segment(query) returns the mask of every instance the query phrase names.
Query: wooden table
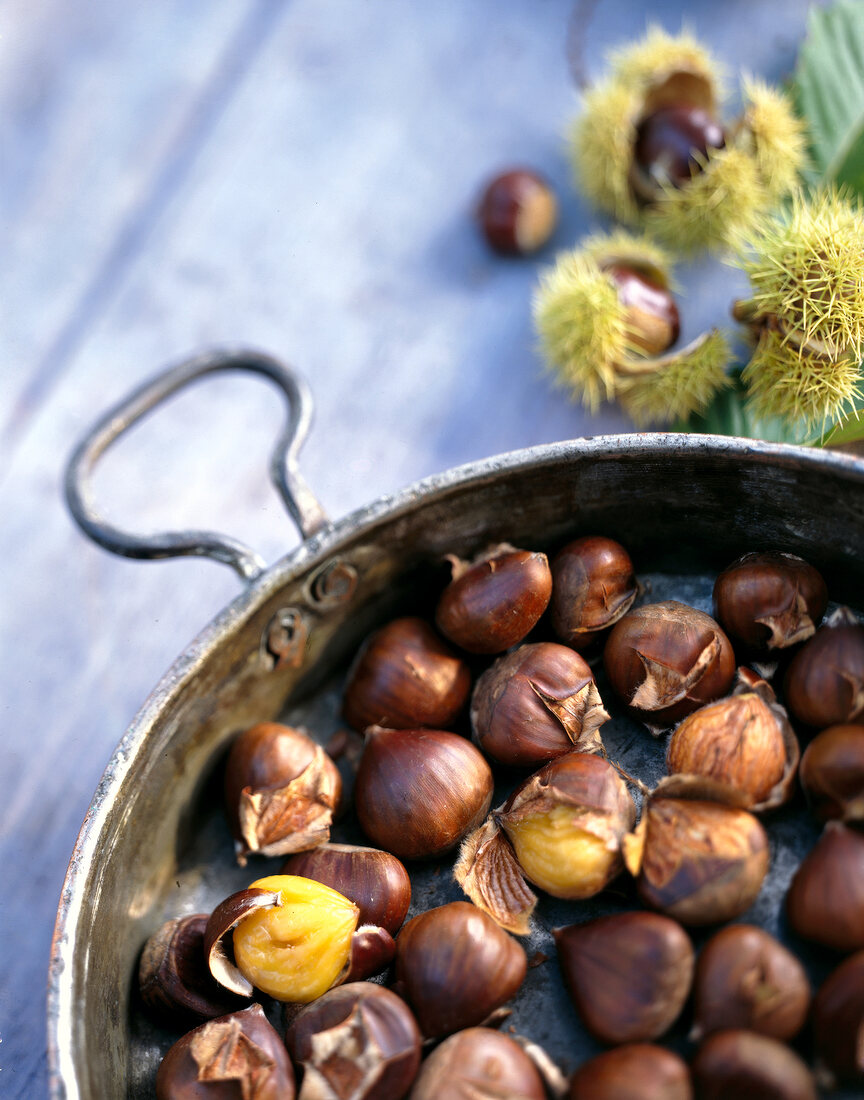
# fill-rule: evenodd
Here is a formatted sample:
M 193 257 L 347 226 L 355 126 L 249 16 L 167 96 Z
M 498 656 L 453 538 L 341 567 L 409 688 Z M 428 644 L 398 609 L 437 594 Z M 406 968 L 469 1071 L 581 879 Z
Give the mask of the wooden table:
M 563 134 L 578 105 L 576 82 L 600 71 L 603 49 L 640 33 L 651 18 L 674 30 L 685 19 L 728 64 L 779 80 L 791 69 L 808 5 L 802 0 L 632 3 L 559 0 L 411 3 L 394 0 L 103 0 L 7 0 L 0 12 L 0 254 L 2 483 L 3 637 L 2 831 L 0 865 L 0 1094 L 31 1099 L 46 1092 L 43 991 L 54 915 L 74 837 L 111 750 L 151 686 L 185 644 L 238 590 L 235 575 L 201 560 L 141 565 L 112 557 L 88 544 L 69 520 L 61 495 L 61 475 L 72 446 L 99 413 L 166 362 L 221 342 L 250 345 L 286 358 L 306 374 L 317 400 L 317 422 L 303 457 L 305 476 L 333 518 L 425 475 L 496 452 L 580 435 L 631 430 L 614 407 L 591 419 L 543 376 L 534 345 L 529 303 L 540 261 L 501 261 L 478 240 L 469 212 L 486 177 L 511 164 L 532 164 L 552 178 L 562 199 L 562 221 L 553 246 L 569 246 L 594 223 L 570 185 Z M 97 479 L 99 505 L 115 521 L 137 531 L 208 526 L 238 535 L 275 561 L 299 542 L 264 474 L 269 446 L 283 413 L 264 381 L 227 376 L 196 387 L 117 447 Z M 685 334 L 723 318 L 735 276 L 709 261 L 688 271 Z

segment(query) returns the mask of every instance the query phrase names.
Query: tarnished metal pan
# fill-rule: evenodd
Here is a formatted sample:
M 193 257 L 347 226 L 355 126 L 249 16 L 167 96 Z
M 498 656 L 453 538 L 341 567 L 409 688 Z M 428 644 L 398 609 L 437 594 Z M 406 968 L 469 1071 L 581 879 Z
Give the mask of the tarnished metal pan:
M 427 610 L 440 581 L 443 554 L 467 554 L 495 540 L 552 550 L 577 533 L 597 532 L 617 538 L 628 547 L 652 599 L 676 597 L 708 609 L 713 575 L 742 552 L 768 547 L 799 553 L 824 571 L 833 601 L 864 606 L 864 464 L 846 455 L 738 439 L 694 435 L 648 434 L 583 439 L 506 454 L 440 474 L 331 524 L 297 472 L 296 456 L 310 423 L 307 389 L 288 369 L 260 353 L 226 351 L 200 357 L 162 375 L 102 419 L 71 459 L 67 485 L 72 512 L 91 537 L 115 552 L 141 558 L 200 553 L 231 564 L 247 584 L 177 659 L 131 724 L 109 762 L 76 842 L 58 911 L 50 972 L 48 1031 L 52 1097 L 68 1100 L 151 1096 L 155 1066 L 174 1036 L 150 1023 L 136 1008 L 134 976 L 141 944 L 161 921 L 180 912 L 203 911 L 259 874 L 258 868 L 237 869 L 218 797 L 218 763 L 234 733 L 253 722 L 285 715 L 325 740 L 338 726 L 338 692 L 344 668 L 370 628 L 398 612 Z M 288 398 L 289 420 L 270 471 L 305 540 L 297 550 L 268 568 L 247 547 L 221 536 L 198 532 L 138 540 L 102 523 L 89 500 L 89 474 L 103 451 L 135 421 L 188 382 L 214 372 L 239 369 L 266 375 Z M 566 1070 L 597 1047 L 585 1036 L 560 984 L 548 929 L 626 904 L 628 886 L 591 903 L 541 902 L 538 929 L 525 948 L 553 958 L 532 969 L 514 1009 L 514 1026 L 544 1044 Z M 799 807 L 779 813 L 769 825 L 773 851 L 771 876 L 748 918 L 784 936 L 781 900 L 794 866 L 817 832 Z M 663 753 L 644 731 L 618 712 L 602 733 L 613 754 L 649 782 L 661 774 Z M 461 896 L 449 876 L 425 864 L 414 871 L 414 911 Z M 830 957 L 804 950 L 815 981 L 831 966 Z

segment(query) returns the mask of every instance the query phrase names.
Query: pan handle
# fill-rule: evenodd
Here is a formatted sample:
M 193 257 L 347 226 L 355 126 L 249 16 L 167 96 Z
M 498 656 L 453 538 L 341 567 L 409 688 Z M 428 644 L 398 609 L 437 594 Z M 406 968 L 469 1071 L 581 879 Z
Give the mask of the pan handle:
M 85 534 L 102 547 L 118 555 L 140 559 L 160 559 L 183 556 L 205 556 L 231 566 L 247 583 L 263 572 L 267 565 L 256 552 L 233 538 L 212 532 L 192 530 L 147 536 L 131 535 L 105 521 L 92 502 L 91 475 L 104 452 L 134 424 L 191 382 L 221 371 L 245 371 L 261 375 L 275 383 L 287 397 L 288 418 L 270 459 L 270 477 L 305 540 L 313 536 L 330 521 L 298 471 L 297 456 L 311 426 L 312 400 L 308 386 L 293 370 L 269 355 L 252 350 L 227 348 L 208 352 L 188 359 L 154 377 L 105 414 L 84 437 L 69 460 L 65 480 L 66 499 L 72 515 Z

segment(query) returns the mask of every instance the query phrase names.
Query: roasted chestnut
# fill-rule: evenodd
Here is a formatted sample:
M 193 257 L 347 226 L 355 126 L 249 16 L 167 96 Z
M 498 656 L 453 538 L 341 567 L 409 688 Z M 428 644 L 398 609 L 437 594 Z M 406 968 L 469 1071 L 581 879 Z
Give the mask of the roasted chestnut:
M 802 757 L 799 772 L 800 780 L 811 809 L 820 820 L 839 819 L 849 821 L 864 821 L 864 725 L 839 725 L 828 728 L 816 736 L 807 747 Z
M 552 595 L 550 603 L 550 614 L 553 631 L 564 643 L 578 650 L 584 649 L 604 630 L 616 623 L 632 606 L 638 590 L 632 562 L 626 550 L 615 540 L 601 536 L 584 536 L 569 543 L 559 551 L 552 561 Z M 622 292 L 619 279 L 619 297 Z
M 471 742 L 460 736 L 444 731 L 423 729 L 400 730 L 372 727 L 367 732 L 367 742 L 357 775 L 355 787 L 355 807 L 362 829 L 375 843 L 401 859 L 429 858 L 442 855 L 451 849 L 486 816 L 492 799 L 493 779 L 489 765 Z
M 471 721 L 474 740 L 484 753 L 499 763 L 512 766 L 536 766 L 573 750 L 598 751 L 603 746 L 598 729 L 608 718 L 590 668 L 580 656 L 568 647 L 547 642 L 524 645 L 497 660 L 477 681 L 471 700 Z
M 556 930 L 554 936 L 560 962 L 573 1002 L 591 1034 L 602 1041 L 611 1044 L 635 1042 L 658 1038 L 670 1028 L 680 1013 L 689 993 L 694 968 L 694 951 L 689 937 L 677 922 L 660 914 L 645 912 L 624 912 Z
M 545 1100 L 547 1094 L 540 1074 L 531 1059 L 517 1042 L 506 1035 L 486 1027 L 471 1027 L 450 1036 L 434 1049 L 424 1062 L 411 1094 L 411 1100 L 494 1100 L 501 1097 L 517 1097 L 521 1100 Z
M 546 554 L 517 549 L 502 543 L 469 562 L 451 556 L 452 578 L 440 597 L 435 614 L 436 626 L 448 640 L 468 652 L 479 654 L 498 654 L 519 643 L 536 624 L 548 605 L 552 589 L 552 579 Z
M 260 1005 L 254 1004 L 244 1010 L 209 1021 L 183 1036 L 168 1050 L 159 1067 L 156 1078 L 156 1100 L 203 1100 L 208 1097 L 247 1097 L 256 1100 L 293 1100 L 296 1094 L 293 1066 L 280 1036 L 268 1021 Z
M 784 691 L 787 708 L 794 718 L 811 727 L 821 730 L 833 725 L 853 723 L 864 715 L 864 627 L 848 608 L 841 607 L 836 610 L 794 656 L 784 677 Z
M 829 1088 L 839 1081 L 864 1081 L 864 951 L 860 951 L 845 960 L 826 979 L 816 994 L 813 1012 L 813 1026 L 816 1051 L 820 1062 L 821 1074 Z
M 786 909 L 790 925 L 800 936 L 840 951 L 850 952 L 864 948 L 864 833 L 839 821 L 828 821 L 820 839 L 799 866 L 792 880 L 786 899 Z
M 303 1072 L 298 1100 L 371 1100 L 384 1097 L 399 1100 L 407 1094 L 417 1074 L 421 1057 L 421 1035 L 413 1015 L 405 1002 L 390 990 L 368 982 L 356 982 L 332 989 L 304 1008 L 294 1017 L 286 1033 L 285 1042 L 293 1063 Z
M 343 700 L 343 714 L 349 725 L 361 732 L 374 725 L 396 728 L 448 728 L 466 704 L 472 681 L 468 667 L 438 636 L 424 620 L 414 617 L 395 619 L 370 636 L 361 648 L 349 672 Z
M 699 1100 L 727 1100 L 730 1096 L 740 1100 L 818 1100 L 814 1078 L 801 1058 L 787 1046 L 766 1036 L 744 1030 L 727 1030 L 714 1033 L 705 1040 L 690 1066 Z
M 527 958 L 521 946 L 481 910 L 467 902 L 453 902 L 418 914 L 404 925 L 397 938 L 396 975 L 399 991 L 403 992 L 414 1011 L 422 1032 L 428 1038 L 444 1036 L 481 1023 L 494 1011 L 515 995 L 524 980 L 527 970 Z
M 735 659 L 731 644 L 719 625 L 705 613 L 673 600 L 643 606 L 629 612 L 613 628 L 604 647 L 604 666 L 613 690 L 653 731 L 667 728 L 701 706 L 725 694 L 731 686 L 735 670 Z
M 820 573 L 799 556 L 781 552 L 747 553 L 727 567 L 716 579 L 713 594 L 716 618 L 730 636 L 757 651 L 784 649 L 802 642 L 813 635 L 827 607 L 827 588 Z
M 689 1070 L 685 1062 L 676 1054 L 660 1046 L 640 1043 L 620 1046 L 588 1060 L 577 1069 L 570 1082 L 569 1100 L 692 1100 L 693 1094 Z
M 810 985 L 805 971 L 798 959 L 764 929 L 748 924 L 734 924 L 719 931 L 703 947 L 697 962 L 693 986 L 694 1022 L 691 1038 L 698 1040 L 715 1031 L 733 1028 L 743 1028 L 783 1041 L 791 1040 L 799 1033 L 806 1020 L 811 998 Z
M 341 793 L 341 778 L 337 767 L 323 749 L 302 731 L 273 722 L 264 722 L 249 728 L 235 739 L 227 760 L 225 774 L 226 803 L 234 834 L 238 862 L 245 866 L 247 854 L 256 853 L 267 856 L 282 855 L 315 847 L 328 839 L 334 811 Z

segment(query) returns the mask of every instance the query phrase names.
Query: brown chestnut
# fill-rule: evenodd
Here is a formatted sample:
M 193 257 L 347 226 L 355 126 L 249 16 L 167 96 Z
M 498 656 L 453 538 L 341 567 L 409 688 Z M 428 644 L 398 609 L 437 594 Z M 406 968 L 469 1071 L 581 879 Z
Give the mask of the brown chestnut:
M 487 551 L 469 563 L 451 557 L 452 578 L 440 597 L 435 614 L 436 626 L 447 639 L 464 650 L 477 654 L 494 654 L 501 653 L 522 641 L 539 620 L 548 605 L 552 588 L 552 579 L 546 554 L 517 549 L 503 543 Z
M 521 1100 L 545 1100 L 547 1094 L 540 1074 L 531 1059 L 517 1042 L 506 1035 L 487 1027 L 471 1027 L 450 1036 L 431 1052 L 424 1062 L 411 1094 L 411 1100 L 496 1100 L 502 1097 L 517 1097 Z
M 492 916 L 502 927 L 518 934 L 528 934 L 536 897 L 525 884 L 526 879 L 553 896 L 568 899 L 588 898 L 600 892 L 623 869 L 622 841 L 635 820 L 635 805 L 623 779 L 608 761 L 595 755 L 573 752 L 552 761 L 524 781 L 481 827 L 465 839 L 453 875 L 474 903 Z
M 401 861 L 389 852 L 362 846 L 329 843 L 293 856 L 282 866 L 281 873 L 314 879 L 336 890 L 357 905 L 360 911 L 360 924 L 371 924 L 385 928 L 391 935 L 395 935 L 405 918 L 411 901 L 411 888 L 409 875 Z
M 846 959 L 828 976 L 819 989 L 814 1000 L 813 1021 L 814 1039 L 822 1076 L 827 1086 L 832 1087 L 838 1081 L 864 1081 L 864 951 L 860 951 Z
M 361 648 L 349 672 L 343 703 L 343 714 L 349 725 L 361 733 L 373 725 L 405 729 L 418 727 L 447 728 L 457 717 L 468 699 L 471 683 L 469 667 L 444 643 L 424 620 L 414 617 L 395 619 L 370 636 Z
M 626 550 L 615 540 L 601 536 L 584 536 L 569 543 L 557 553 L 551 564 L 552 588 L 550 614 L 553 631 L 564 643 L 578 650 L 584 649 L 604 630 L 616 623 L 632 606 L 638 590 L 632 562 Z
M 487 915 L 469 902 L 454 902 L 426 911 L 408 921 L 397 936 L 396 978 L 415 1014 L 423 1034 L 428 1038 L 444 1036 L 481 1023 L 494 1011 L 516 994 L 527 973 L 527 959 L 523 948 Z
M 605 709 L 590 668 L 580 656 L 568 647 L 548 642 L 525 644 L 499 659 L 479 677 L 472 695 L 470 715 L 474 740 L 483 752 L 497 762 L 511 766 L 537 766 L 575 749 L 582 751 L 602 751 L 602 741 L 597 729 L 610 717 Z
M 726 1100 L 733 1096 L 738 1100 L 818 1100 L 814 1078 L 801 1058 L 787 1046 L 769 1037 L 744 1030 L 727 1030 L 714 1033 L 702 1045 L 691 1065 L 694 1083 L 700 1100 Z
M 232 995 L 216 982 L 208 969 L 204 943 L 208 914 L 194 914 L 169 920 L 147 940 L 141 956 L 138 973 L 139 987 L 142 999 L 154 1014 L 171 1022 L 199 1021 L 226 1015 L 245 1006 L 240 996 Z
M 688 935 L 676 921 L 656 913 L 642 912 L 625 912 L 556 930 L 554 936 L 565 981 L 577 1010 L 592 1035 L 604 1042 L 612 1044 L 636 1042 L 658 1038 L 670 1028 L 679 1015 L 688 996 L 693 975 L 694 951 Z
M 361 827 L 376 844 L 402 859 L 432 858 L 446 853 L 483 820 L 490 807 L 493 790 L 493 778 L 489 765 L 474 745 L 463 737 L 444 731 L 424 729 L 400 730 L 372 727 L 367 732 L 367 740 L 355 783 L 355 807 Z
M 368 982 L 357 982 L 334 988 L 301 1010 L 293 1019 L 286 1033 L 285 1042 L 295 1066 L 303 1071 L 298 1100 L 371 1100 L 386 1097 L 399 1100 L 407 1094 L 417 1074 L 421 1057 L 421 1035 L 413 1015 L 405 1002 L 390 990 Z
M 337 767 L 324 750 L 301 730 L 272 722 L 262 722 L 248 729 L 235 739 L 226 763 L 225 780 L 226 803 L 234 834 L 238 862 L 245 866 L 247 854 L 256 853 L 267 856 L 282 855 L 315 847 L 328 839 L 334 811 L 341 794 L 341 778 Z
M 205 1100 L 209 1098 L 235 1096 L 258 1100 L 293 1100 L 296 1094 L 294 1072 L 287 1052 L 280 1036 L 268 1021 L 260 1005 L 255 1004 L 244 1010 L 209 1021 L 183 1036 L 168 1050 L 159 1067 L 156 1078 L 156 1100 Z
M 806 1020 L 811 998 L 810 985 L 805 971 L 798 959 L 764 929 L 753 925 L 735 924 L 722 929 L 705 944 L 697 961 L 693 988 L 694 1022 L 691 1038 L 698 1040 L 715 1031 L 736 1028 L 751 1030 L 781 1041 L 791 1040 L 799 1033 Z
M 795 655 L 788 668 L 784 680 L 784 689 L 787 708 L 793 717 L 810 727 L 821 730 L 833 725 L 853 723 L 864 715 L 864 628 L 849 608 L 837 608 Z
M 678 1055 L 657 1045 L 639 1043 L 621 1046 L 596 1056 L 581 1065 L 570 1080 L 569 1100 L 692 1100 L 693 1094 L 689 1070 L 686 1064 Z
M 628 345 L 650 357 L 656 357 L 669 349 L 677 340 L 680 333 L 680 320 L 678 308 L 666 282 L 660 280 L 657 273 L 638 269 L 623 263 L 607 263 L 602 265 L 604 273 L 615 285 L 619 301 L 625 310 L 624 322 Z
M 543 247 L 554 232 L 558 215 L 557 199 L 548 182 L 534 171 L 519 167 L 499 174 L 486 185 L 477 208 L 477 221 L 488 244 L 499 254 L 519 256 L 532 253 Z
M 849 821 L 864 821 L 864 725 L 837 725 L 822 731 L 807 746 L 801 760 L 799 775 L 810 808 L 820 820 L 839 819 Z
M 666 101 L 646 115 L 638 124 L 634 149 L 634 172 L 645 178 L 647 186 L 655 190 L 686 186 L 693 176 L 701 172 L 712 150 L 723 148 L 725 141 L 724 131 L 711 112 L 694 103 Z
M 800 936 L 840 951 L 850 952 L 864 948 L 864 833 L 837 821 L 829 821 L 815 847 L 809 852 L 796 871 L 787 894 L 786 909 L 790 925 Z
M 667 728 L 701 706 L 725 694 L 731 687 L 735 670 L 735 659 L 731 644 L 719 625 L 707 614 L 673 600 L 643 606 L 627 613 L 613 628 L 604 648 L 604 666 L 613 690 L 653 731 Z
M 820 573 L 800 557 L 784 552 L 747 553 L 727 567 L 716 579 L 713 591 L 715 616 L 728 634 L 757 652 L 788 648 L 812 636 L 827 607 L 827 588 Z

